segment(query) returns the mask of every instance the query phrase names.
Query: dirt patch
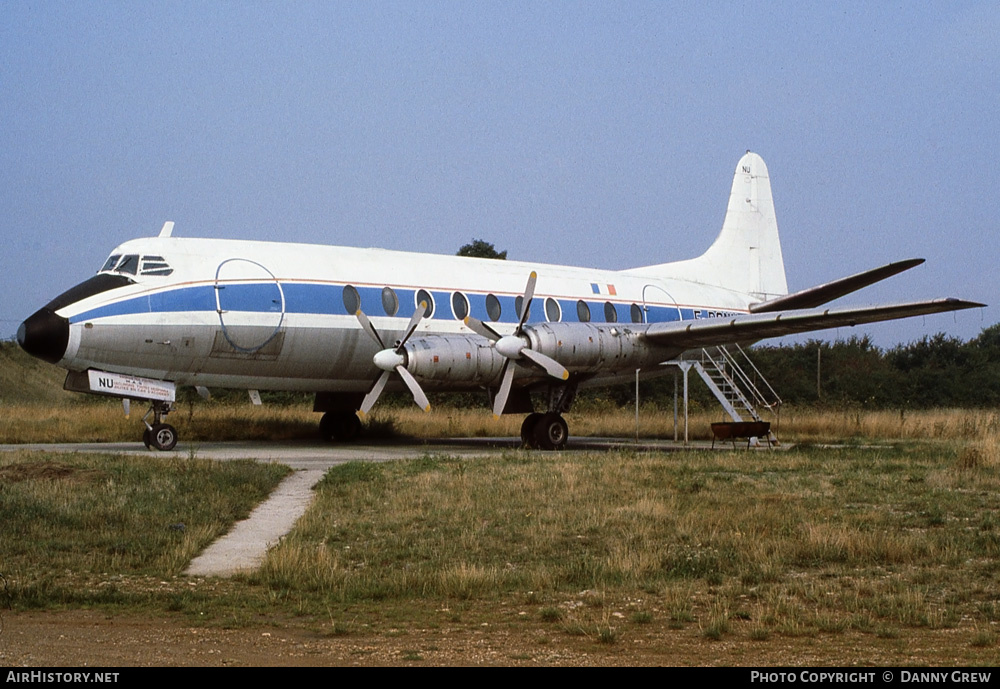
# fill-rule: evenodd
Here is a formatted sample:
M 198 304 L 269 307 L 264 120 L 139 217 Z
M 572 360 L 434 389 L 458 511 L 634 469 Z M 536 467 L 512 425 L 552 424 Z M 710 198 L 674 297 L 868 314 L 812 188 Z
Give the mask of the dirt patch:
M 233 629 L 199 625 L 182 616 L 166 615 L 154 619 L 135 616 L 116 616 L 94 611 L 4 613 L 0 635 L 0 664 L 7 667 L 272 666 L 520 666 L 807 666 L 996 665 L 997 647 L 977 647 L 970 643 L 974 630 L 907 630 L 892 639 L 858 633 L 793 637 L 774 636 L 765 640 L 755 640 L 738 628 L 719 641 L 708 640 L 696 625 L 677 630 L 655 622 L 619 635 L 611 644 L 584 630 L 573 631 L 513 612 L 513 620 L 496 622 L 468 621 L 422 627 L 396 626 L 374 630 L 355 618 L 349 631 L 292 620 L 277 620 Z M 464 610 L 462 617 L 477 618 L 477 611 Z

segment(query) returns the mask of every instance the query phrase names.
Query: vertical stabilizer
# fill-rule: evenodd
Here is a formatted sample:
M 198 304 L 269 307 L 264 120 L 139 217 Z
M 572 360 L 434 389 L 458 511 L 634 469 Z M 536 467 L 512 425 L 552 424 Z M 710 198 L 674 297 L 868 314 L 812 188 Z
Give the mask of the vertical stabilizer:
M 763 159 L 758 155 L 748 151 L 737 164 L 727 211 L 721 231 L 715 241 L 703 255 L 695 259 L 637 269 L 632 272 L 684 279 L 721 287 L 750 295 L 756 300 L 764 300 L 787 294 L 787 286 L 768 171 Z

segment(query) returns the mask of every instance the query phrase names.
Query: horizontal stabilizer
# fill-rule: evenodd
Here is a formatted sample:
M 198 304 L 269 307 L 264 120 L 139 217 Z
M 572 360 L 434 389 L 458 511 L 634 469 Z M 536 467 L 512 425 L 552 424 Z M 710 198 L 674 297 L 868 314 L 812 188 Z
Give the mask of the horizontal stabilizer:
M 749 306 L 752 313 L 769 313 L 784 310 L 814 308 L 924 263 L 925 259 L 911 259 L 897 262 L 797 292 Z
M 744 342 L 827 329 L 986 306 L 979 303 L 950 298 L 881 306 L 780 312 L 651 324 L 643 336 L 657 344 L 685 349 L 704 347 L 737 342 Z

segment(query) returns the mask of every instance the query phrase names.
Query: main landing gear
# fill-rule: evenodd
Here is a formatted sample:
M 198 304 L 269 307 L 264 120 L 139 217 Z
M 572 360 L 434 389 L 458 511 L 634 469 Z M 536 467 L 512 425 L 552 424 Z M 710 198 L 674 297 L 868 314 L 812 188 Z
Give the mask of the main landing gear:
M 565 447 L 568 436 L 568 426 L 562 415 L 556 412 L 539 413 L 535 412 L 528 415 L 522 424 L 521 431 L 522 444 L 528 449 L 554 450 L 560 450 Z
M 142 420 L 146 427 L 143 433 L 143 442 L 147 449 L 155 448 L 160 451 L 170 451 L 175 447 L 178 440 L 177 430 L 172 426 L 161 421 L 172 409 L 170 403 L 164 402 L 153 402 L 150 409 L 144 416 Z M 151 414 L 153 418 L 152 425 L 147 420 Z
M 356 413 L 352 411 L 330 411 L 323 414 L 320 423 L 320 431 L 323 439 L 327 441 L 350 442 L 356 440 L 362 432 L 362 424 Z
M 565 448 L 568 438 L 568 426 L 561 413 L 570 409 L 578 388 L 579 380 L 574 380 L 567 384 L 549 386 L 547 392 L 547 412 L 543 413 L 534 412 L 529 414 L 522 423 L 521 436 L 523 446 L 530 449 L 550 450 L 561 450 Z

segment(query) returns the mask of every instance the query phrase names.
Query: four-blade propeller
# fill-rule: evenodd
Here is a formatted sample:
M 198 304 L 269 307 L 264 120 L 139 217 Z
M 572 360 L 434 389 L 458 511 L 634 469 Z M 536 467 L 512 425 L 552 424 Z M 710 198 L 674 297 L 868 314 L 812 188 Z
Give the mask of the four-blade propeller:
M 388 348 L 366 315 L 359 309 L 356 315 L 364 330 L 382 349 L 374 356 L 373 361 L 383 372 L 376 381 L 372 389 L 365 397 L 358 412 L 363 417 L 371 410 L 383 391 L 393 370 L 399 375 L 410 391 L 416 404 L 426 412 L 430 411 L 430 402 L 417 381 L 405 367 L 405 344 L 415 331 L 426 312 L 428 304 L 422 301 L 411 318 L 404 335 L 395 347 Z
M 495 416 L 499 417 L 505 408 L 512 384 L 515 368 L 512 362 L 524 358 L 542 368 L 548 375 L 561 380 L 567 380 L 569 376 L 567 369 L 550 357 L 531 349 L 529 340 L 523 334 L 523 327 L 529 313 L 538 273 L 532 271 L 528 279 L 522 299 L 517 327 L 511 335 L 502 336 L 483 322 L 470 316 L 465 319 L 465 324 L 476 333 L 493 341 L 497 351 L 506 358 L 501 373 L 501 385 L 495 398 L 493 411 Z
M 537 273 L 532 271 L 528 279 L 521 300 L 518 324 L 511 335 L 502 335 L 481 321 L 471 316 L 464 318 L 465 324 L 476 333 L 492 341 L 495 348 L 505 359 L 501 373 L 501 383 L 494 400 L 493 414 L 498 417 L 503 413 L 512 387 L 515 369 L 514 362 L 526 360 L 544 370 L 547 375 L 563 381 L 569 378 L 569 371 L 557 361 L 546 355 L 531 349 L 530 341 L 524 333 L 524 325 L 528 317 L 537 279 Z M 379 334 L 365 314 L 359 309 L 355 314 L 365 331 L 381 348 L 372 359 L 375 365 L 384 371 L 364 399 L 358 413 L 363 417 L 371 410 L 383 391 L 393 371 L 397 373 L 409 389 L 416 404 L 425 411 L 430 411 L 430 404 L 419 384 L 406 367 L 405 344 L 415 331 L 426 312 L 427 302 L 422 302 L 414 313 L 402 338 L 394 347 L 387 347 Z

